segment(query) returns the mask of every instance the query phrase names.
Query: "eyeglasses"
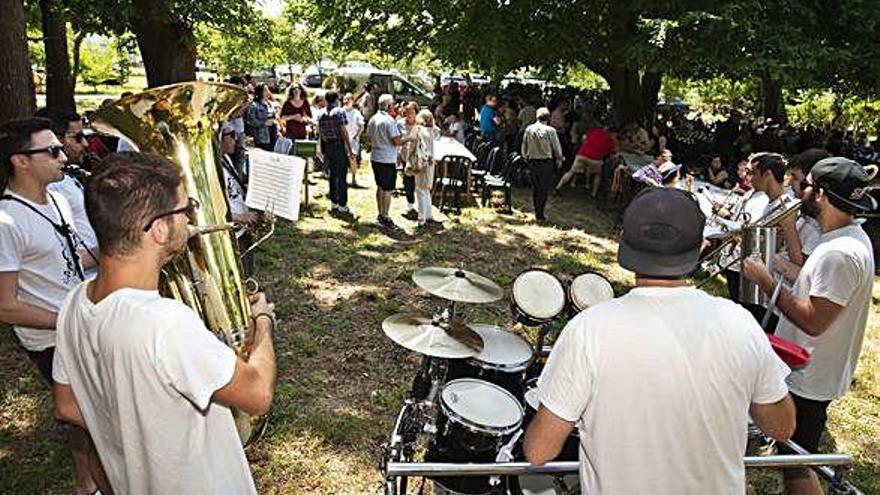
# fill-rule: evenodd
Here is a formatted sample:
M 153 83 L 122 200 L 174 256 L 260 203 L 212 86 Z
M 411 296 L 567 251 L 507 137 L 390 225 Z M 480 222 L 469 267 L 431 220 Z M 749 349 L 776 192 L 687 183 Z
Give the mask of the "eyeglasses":
M 63 150 L 63 145 L 52 145 L 42 148 L 38 148 L 18 151 L 15 154 L 29 155 L 27 156 L 43 153 L 47 153 L 51 155 L 55 159 L 59 158 Z
M 144 232 L 149 231 L 154 222 L 162 218 L 182 213 L 185 213 L 191 222 L 195 220 L 195 212 L 200 207 L 200 203 L 195 198 L 189 198 L 186 206 L 169 211 L 155 216 L 147 223 L 143 229 Z
M 66 133 L 65 136 L 73 138 L 75 141 L 80 142 L 87 139 L 87 133 L 84 131 L 80 131 L 76 133 Z
M 221 137 L 234 136 L 235 136 L 236 132 L 233 130 L 230 131 L 222 132 Z

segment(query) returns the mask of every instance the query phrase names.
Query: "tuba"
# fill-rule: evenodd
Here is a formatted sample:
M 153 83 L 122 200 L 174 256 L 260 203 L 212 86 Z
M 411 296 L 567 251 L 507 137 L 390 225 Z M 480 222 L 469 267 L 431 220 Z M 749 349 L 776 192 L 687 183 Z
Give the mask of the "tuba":
M 164 267 L 160 281 L 160 292 L 165 296 L 179 300 L 194 310 L 212 332 L 243 358 L 247 359 L 252 341 L 251 328 L 252 315 L 237 244 L 227 219 L 229 210 L 223 185 L 217 134 L 218 126 L 235 111 L 248 103 L 246 91 L 233 85 L 197 82 L 187 82 L 152 89 L 125 98 L 96 112 L 94 119 L 95 126 L 106 132 L 122 136 L 137 145 L 142 152 L 158 154 L 168 158 L 180 167 L 186 193 L 200 203 L 186 251 Z M 259 437 L 266 418 L 255 418 L 233 408 L 233 415 L 242 442 L 246 444 Z

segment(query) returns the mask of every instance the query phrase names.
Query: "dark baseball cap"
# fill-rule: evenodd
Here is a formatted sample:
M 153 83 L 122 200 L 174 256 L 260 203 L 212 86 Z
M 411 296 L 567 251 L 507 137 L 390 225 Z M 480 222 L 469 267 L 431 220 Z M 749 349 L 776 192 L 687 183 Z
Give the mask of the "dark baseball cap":
M 632 201 L 623 214 L 623 231 L 619 242 L 618 261 L 621 267 L 641 275 L 659 277 L 680 277 L 691 273 L 698 265 L 703 236 L 703 229 L 706 220 L 695 197 L 688 192 L 676 189 L 659 187 L 652 187 L 642 191 Z
M 831 157 L 817 161 L 810 172 L 814 183 L 827 192 L 828 194 L 854 208 L 865 211 L 870 211 L 876 209 L 877 205 L 873 197 L 869 194 L 870 188 L 869 183 L 877 173 L 877 166 L 870 166 L 872 172 L 869 174 L 865 167 L 855 161 L 842 157 Z

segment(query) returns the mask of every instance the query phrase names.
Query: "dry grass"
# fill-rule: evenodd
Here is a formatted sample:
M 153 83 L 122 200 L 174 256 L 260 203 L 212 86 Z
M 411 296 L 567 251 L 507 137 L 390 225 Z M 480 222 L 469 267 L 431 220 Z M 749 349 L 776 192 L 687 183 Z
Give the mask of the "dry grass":
M 279 383 L 267 435 L 247 452 L 261 494 L 352 494 L 381 493 L 381 476 L 377 468 L 378 454 L 418 363 L 417 356 L 388 342 L 379 325 L 386 316 L 403 309 L 430 311 L 440 308 L 442 302 L 417 290 L 409 276 L 418 267 L 464 263 L 467 269 L 486 275 L 508 289 L 519 271 L 531 266 L 545 267 L 565 278 L 591 269 L 608 275 L 619 294 L 632 285 L 632 276 L 615 265 L 614 222 L 585 202 L 582 191 L 551 199 L 548 214 L 558 225 L 539 226 L 531 221 L 529 193 L 523 190 L 515 192 L 515 214 L 505 216 L 492 209 L 468 208 L 460 215 L 446 219 L 446 231 L 430 237 L 391 239 L 371 225 L 375 218 L 373 180 L 364 172 L 359 180 L 370 188 L 350 191 L 351 202 L 360 216 L 359 224 L 348 224 L 327 215 L 324 198 L 313 202 L 314 217 L 306 217 L 296 225 L 281 224 L 275 237 L 258 251 L 259 277 L 277 306 L 281 324 L 276 336 L 279 365 Z M 61 430 L 50 417 L 48 392 L 15 344 L 10 331 L 3 331 L 0 344 L 0 493 L 65 493 L 71 490 L 71 472 Z M 875 300 L 870 328 L 856 384 L 847 398 L 834 406 L 829 433 L 839 449 L 852 453 L 859 462 L 852 476 L 867 493 L 880 493 L 880 330 L 880 314 Z M 509 325 L 510 319 L 507 300 L 488 305 L 460 305 L 459 310 L 467 320 Z M 412 223 L 399 217 L 405 200 L 398 198 L 394 205 L 395 221 L 411 230 Z M 316 189 L 326 191 L 323 181 Z

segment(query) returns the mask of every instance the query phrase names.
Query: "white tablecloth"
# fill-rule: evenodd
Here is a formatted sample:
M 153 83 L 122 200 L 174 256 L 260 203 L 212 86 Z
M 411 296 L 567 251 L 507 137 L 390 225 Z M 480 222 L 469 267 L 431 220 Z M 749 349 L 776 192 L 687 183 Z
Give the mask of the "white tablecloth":
M 445 136 L 442 136 L 434 140 L 434 159 L 438 161 L 442 160 L 445 156 L 450 155 L 465 156 L 476 162 L 476 157 L 462 144 L 453 138 Z

